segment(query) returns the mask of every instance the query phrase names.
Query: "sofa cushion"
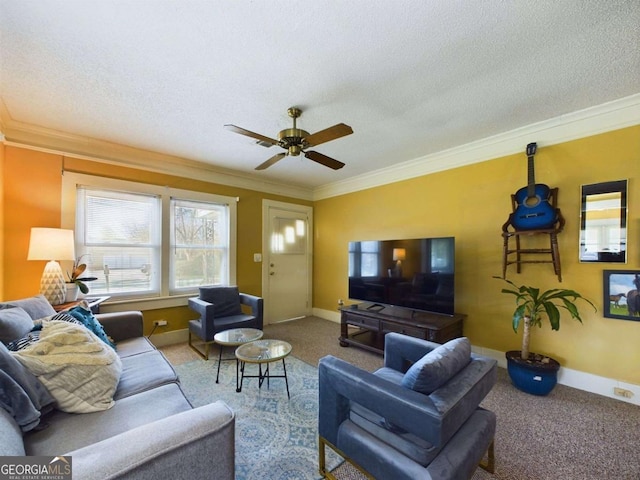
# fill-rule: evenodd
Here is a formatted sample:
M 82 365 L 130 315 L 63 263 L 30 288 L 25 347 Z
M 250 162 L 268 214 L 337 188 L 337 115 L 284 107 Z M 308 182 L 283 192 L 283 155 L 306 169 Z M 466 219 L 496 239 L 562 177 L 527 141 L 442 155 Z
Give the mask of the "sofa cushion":
M 44 430 L 31 432 L 24 437 L 25 450 L 27 455 L 36 456 L 62 455 L 77 449 L 88 446 L 132 429 L 192 408 L 177 384 L 169 384 L 118 400 L 112 409 L 93 414 L 78 415 L 55 411 L 51 415 L 49 421 L 53 427 Z
M 33 327 L 33 320 L 25 310 L 19 307 L 13 307 L 11 308 L 5 308 L 0 310 L 0 341 L 6 345 L 7 344 L 26 335 Z
M 446 383 L 469 363 L 471 359 L 471 351 L 469 339 L 465 337 L 461 337 L 450 341 L 436 348 L 427 354 L 410 367 L 405 374 L 402 381 L 403 386 L 428 395 Z
M 396 449 L 416 462 L 424 466 L 428 465 L 436 457 L 440 450 L 427 441 L 388 422 L 384 418 L 372 411 L 367 409 L 356 403 L 352 403 L 349 418 L 353 423 Z
M 0 309 L 11 307 L 19 307 L 26 311 L 33 320 L 49 316 L 55 314 L 56 311 L 43 295 L 37 295 L 37 296 L 0 303 Z
M 168 383 L 177 382 L 178 378 L 176 372 L 160 351 L 152 351 L 122 358 L 122 375 L 113 399 L 118 400 Z
M 155 346 L 145 337 L 136 337 L 120 341 L 116 345 L 116 351 L 121 359 L 131 356 L 154 351 L 156 350 Z
M 58 409 L 69 412 L 80 413 L 95 412 L 113 407 L 113 398 L 122 370 L 121 360 L 113 349 L 106 345 L 84 326 L 62 321 L 44 322 L 39 341 L 24 349 L 14 353 L 17 359 L 31 371 L 45 386 L 56 400 Z
M 199 287 L 200 294 L 199 296 L 202 300 L 215 305 L 215 317 L 224 317 L 234 315 L 238 315 L 242 313 L 241 308 L 240 296 L 238 287 L 226 287 L 216 286 L 212 287 Z
M 55 401 L 48 391 L 36 377 L 26 368 L 0 343 L 0 409 L 4 409 L 12 416 L 19 427 L 24 431 L 28 431 L 38 426 L 43 415 L 51 410 Z

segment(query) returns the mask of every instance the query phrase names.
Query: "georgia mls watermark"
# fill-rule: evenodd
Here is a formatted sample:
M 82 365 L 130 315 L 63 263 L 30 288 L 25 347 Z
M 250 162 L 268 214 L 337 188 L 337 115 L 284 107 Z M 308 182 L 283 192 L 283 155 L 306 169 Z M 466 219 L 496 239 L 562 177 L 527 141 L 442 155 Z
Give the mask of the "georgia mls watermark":
M 0 456 L 0 480 L 72 480 L 72 460 L 71 456 Z

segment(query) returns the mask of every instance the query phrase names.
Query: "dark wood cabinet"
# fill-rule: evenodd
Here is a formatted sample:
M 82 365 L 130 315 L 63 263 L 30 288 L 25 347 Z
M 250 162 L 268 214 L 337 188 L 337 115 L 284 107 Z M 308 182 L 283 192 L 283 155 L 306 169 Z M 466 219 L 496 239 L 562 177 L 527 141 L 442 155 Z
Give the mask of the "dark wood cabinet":
M 341 308 L 341 334 L 339 341 L 342 346 L 354 345 L 378 353 L 384 353 L 384 336 L 391 331 L 439 343 L 444 343 L 455 338 L 463 336 L 463 322 L 467 315 L 456 314 L 452 316 L 420 312 L 397 307 L 386 307 L 382 310 L 370 309 L 366 303 L 355 308 L 353 306 Z

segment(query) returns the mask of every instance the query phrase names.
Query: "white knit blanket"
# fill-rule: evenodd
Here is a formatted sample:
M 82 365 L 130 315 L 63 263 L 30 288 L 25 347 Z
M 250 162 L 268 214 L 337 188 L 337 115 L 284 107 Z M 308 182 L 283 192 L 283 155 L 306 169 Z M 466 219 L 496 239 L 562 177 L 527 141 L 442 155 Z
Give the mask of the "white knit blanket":
M 116 390 L 122 370 L 122 364 L 115 351 L 84 326 L 63 321 L 44 322 L 39 341 L 22 350 L 15 352 L 16 358 L 40 380 L 56 400 L 58 410 L 74 413 L 88 413 L 107 409 L 113 406 L 113 396 Z

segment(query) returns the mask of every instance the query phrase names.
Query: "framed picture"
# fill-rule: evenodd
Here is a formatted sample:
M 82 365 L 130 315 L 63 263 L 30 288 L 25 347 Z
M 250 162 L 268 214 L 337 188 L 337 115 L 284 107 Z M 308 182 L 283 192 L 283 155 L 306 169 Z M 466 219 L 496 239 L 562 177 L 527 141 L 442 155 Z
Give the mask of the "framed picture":
M 603 308 L 605 317 L 630 320 L 640 321 L 640 270 L 603 270 Z

